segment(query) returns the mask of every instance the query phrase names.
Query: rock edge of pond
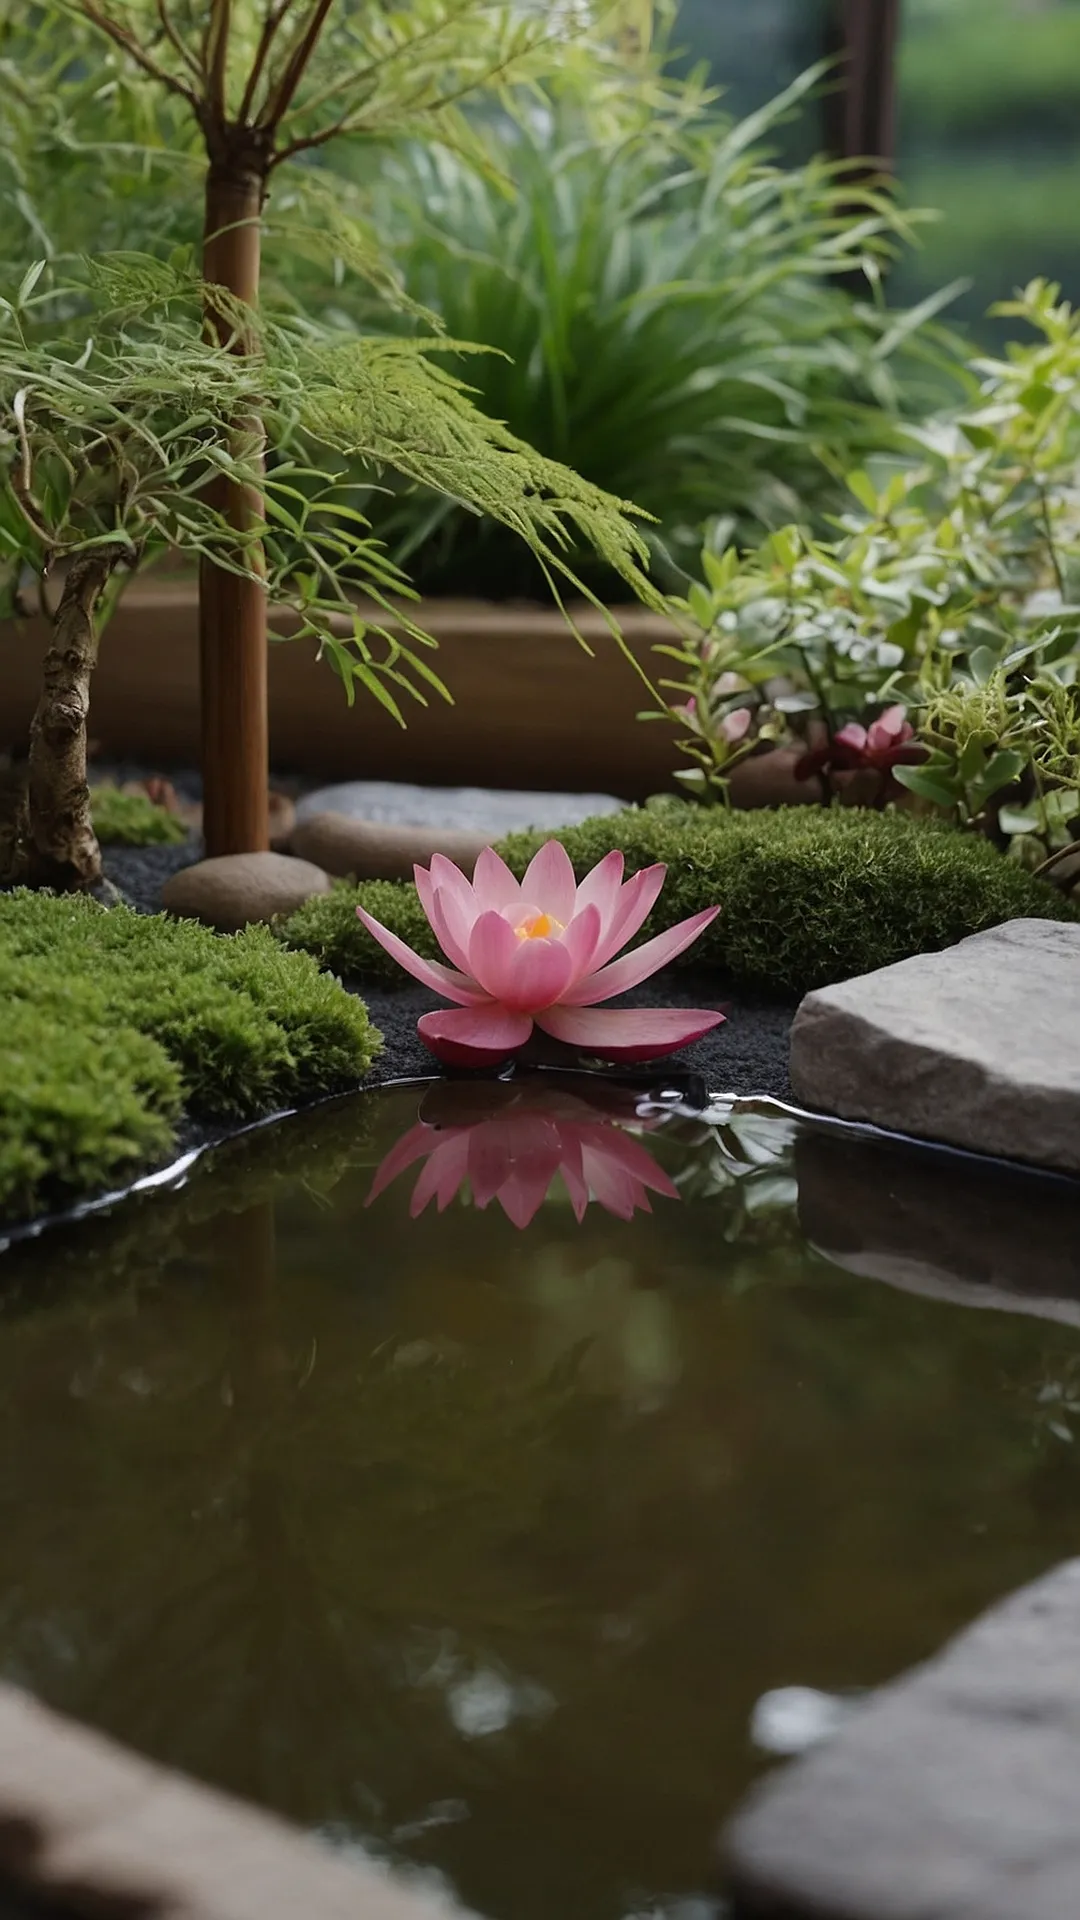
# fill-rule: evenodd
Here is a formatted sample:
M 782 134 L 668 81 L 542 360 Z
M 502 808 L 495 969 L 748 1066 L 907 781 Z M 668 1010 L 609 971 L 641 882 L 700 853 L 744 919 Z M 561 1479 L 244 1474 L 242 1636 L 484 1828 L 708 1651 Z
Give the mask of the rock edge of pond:
M 1075 1762 L 1080 1709 L 1080 1560 L 1073 1559 L 989 1609 L 931 1659 L 870 1696 L 825 1743 L 768 1777 L 752 1791 L 724 1830 L 720 1847 L 743 1920 L 953 1920 L 1057 1920 L 1076 1911 L 1080 1878 L 1080 1779 Z

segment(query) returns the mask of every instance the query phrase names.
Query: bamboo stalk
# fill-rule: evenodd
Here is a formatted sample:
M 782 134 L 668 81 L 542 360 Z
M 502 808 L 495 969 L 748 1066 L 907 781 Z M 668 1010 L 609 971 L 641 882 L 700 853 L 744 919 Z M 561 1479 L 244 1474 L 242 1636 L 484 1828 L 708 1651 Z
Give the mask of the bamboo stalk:
M 203 557 L 200 567 L 200 655 L 202 694 L 202 762 L 206 851 L 210 856 L 264 850 L 269 846 L 268 790 L 267 613 L 265 588 L 249 574 L 254 558 L 249 537 L 251 525 L 262 517 L 262 500 L 256 488 L 223 478 L 213 483 L 211 499 L 238 534 L 248 574 L 242 576 Z M 203 267 L 205 281 L 224 288 L 252 308 L 258 301 L 260 264 L 260 224 L 264 182 L 261 173 L 241 163 L 231 168 L 227 158 L 211 166 L 207 181 Z M 209 307 L 206 321 L 223 345 L 242 353 L 248 345 L 224 314 Z M 258 432 L 257 422 L 237 422 L 238 433 Z

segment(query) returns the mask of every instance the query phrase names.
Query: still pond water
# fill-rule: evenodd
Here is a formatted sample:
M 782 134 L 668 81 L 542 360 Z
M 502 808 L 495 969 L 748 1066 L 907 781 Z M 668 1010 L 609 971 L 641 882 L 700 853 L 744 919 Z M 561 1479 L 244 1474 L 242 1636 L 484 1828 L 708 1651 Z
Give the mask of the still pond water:
M 0 1672 L 154 1756 L 277 1809 L 329 1839 L 427 1875 L 494 1920 L 700 1920 L 716 1911 L 713 1841 L 723 1814 L 769 1761 L 752 1738 L 764 1695 L 794 1685 L 854 1696 L 927 1653 L 987 1603 L 1080 1545 L 1080 1190 L 808 1127 L 752 1106 L 695 1118 L 663 1099 L 549 1077 L 520 1086 L 400 1089 L 323 1109 L 235 1143 L 173 1190 L 0 1255 Z

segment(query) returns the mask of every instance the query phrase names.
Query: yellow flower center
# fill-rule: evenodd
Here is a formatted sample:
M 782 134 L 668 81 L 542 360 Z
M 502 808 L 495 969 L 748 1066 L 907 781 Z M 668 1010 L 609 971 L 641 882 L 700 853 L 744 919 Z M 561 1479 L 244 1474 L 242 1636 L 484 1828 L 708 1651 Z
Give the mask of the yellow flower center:
M 519 940 L 549 938 L 554 934 L 561 934 L 564 930 L 564 924 L 543 912 L 538 912 L 527 919 L 514 929 Z

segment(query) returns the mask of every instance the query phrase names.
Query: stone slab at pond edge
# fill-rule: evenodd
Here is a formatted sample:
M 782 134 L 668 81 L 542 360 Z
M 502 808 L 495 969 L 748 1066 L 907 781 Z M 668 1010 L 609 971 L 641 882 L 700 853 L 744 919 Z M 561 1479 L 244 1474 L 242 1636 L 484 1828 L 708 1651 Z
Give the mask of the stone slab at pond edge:
M 394 1879 L 374 1865 L 348 1863 L 280 1821 L 141 1759 L 75 1722 L 60 1718 L 12 1687 L 0 1686 L 0 1910 L 7 1889 L 45 1903 L 51 1919 L 151 1920 L 452 1920 L 467 1920 L 463 1909 Z
M 1080 1912 L 1080 1560 L 1073 1560 L 990 1611 L 923 1667 L 871 1697 L 826 1744 L 763 1781 L 729 1824 L 722 1844 L 740 1915 L 771 1920 L 1074 1920 Z
M 974 936 L 940 953 L 924 954 L 808 995 L 799 1009 L 792 1032 L 791 1077 L 796 1097 L 807 1106 L 917 1137 L 1080 1175 L 1080 925 L 1025 918 Z

